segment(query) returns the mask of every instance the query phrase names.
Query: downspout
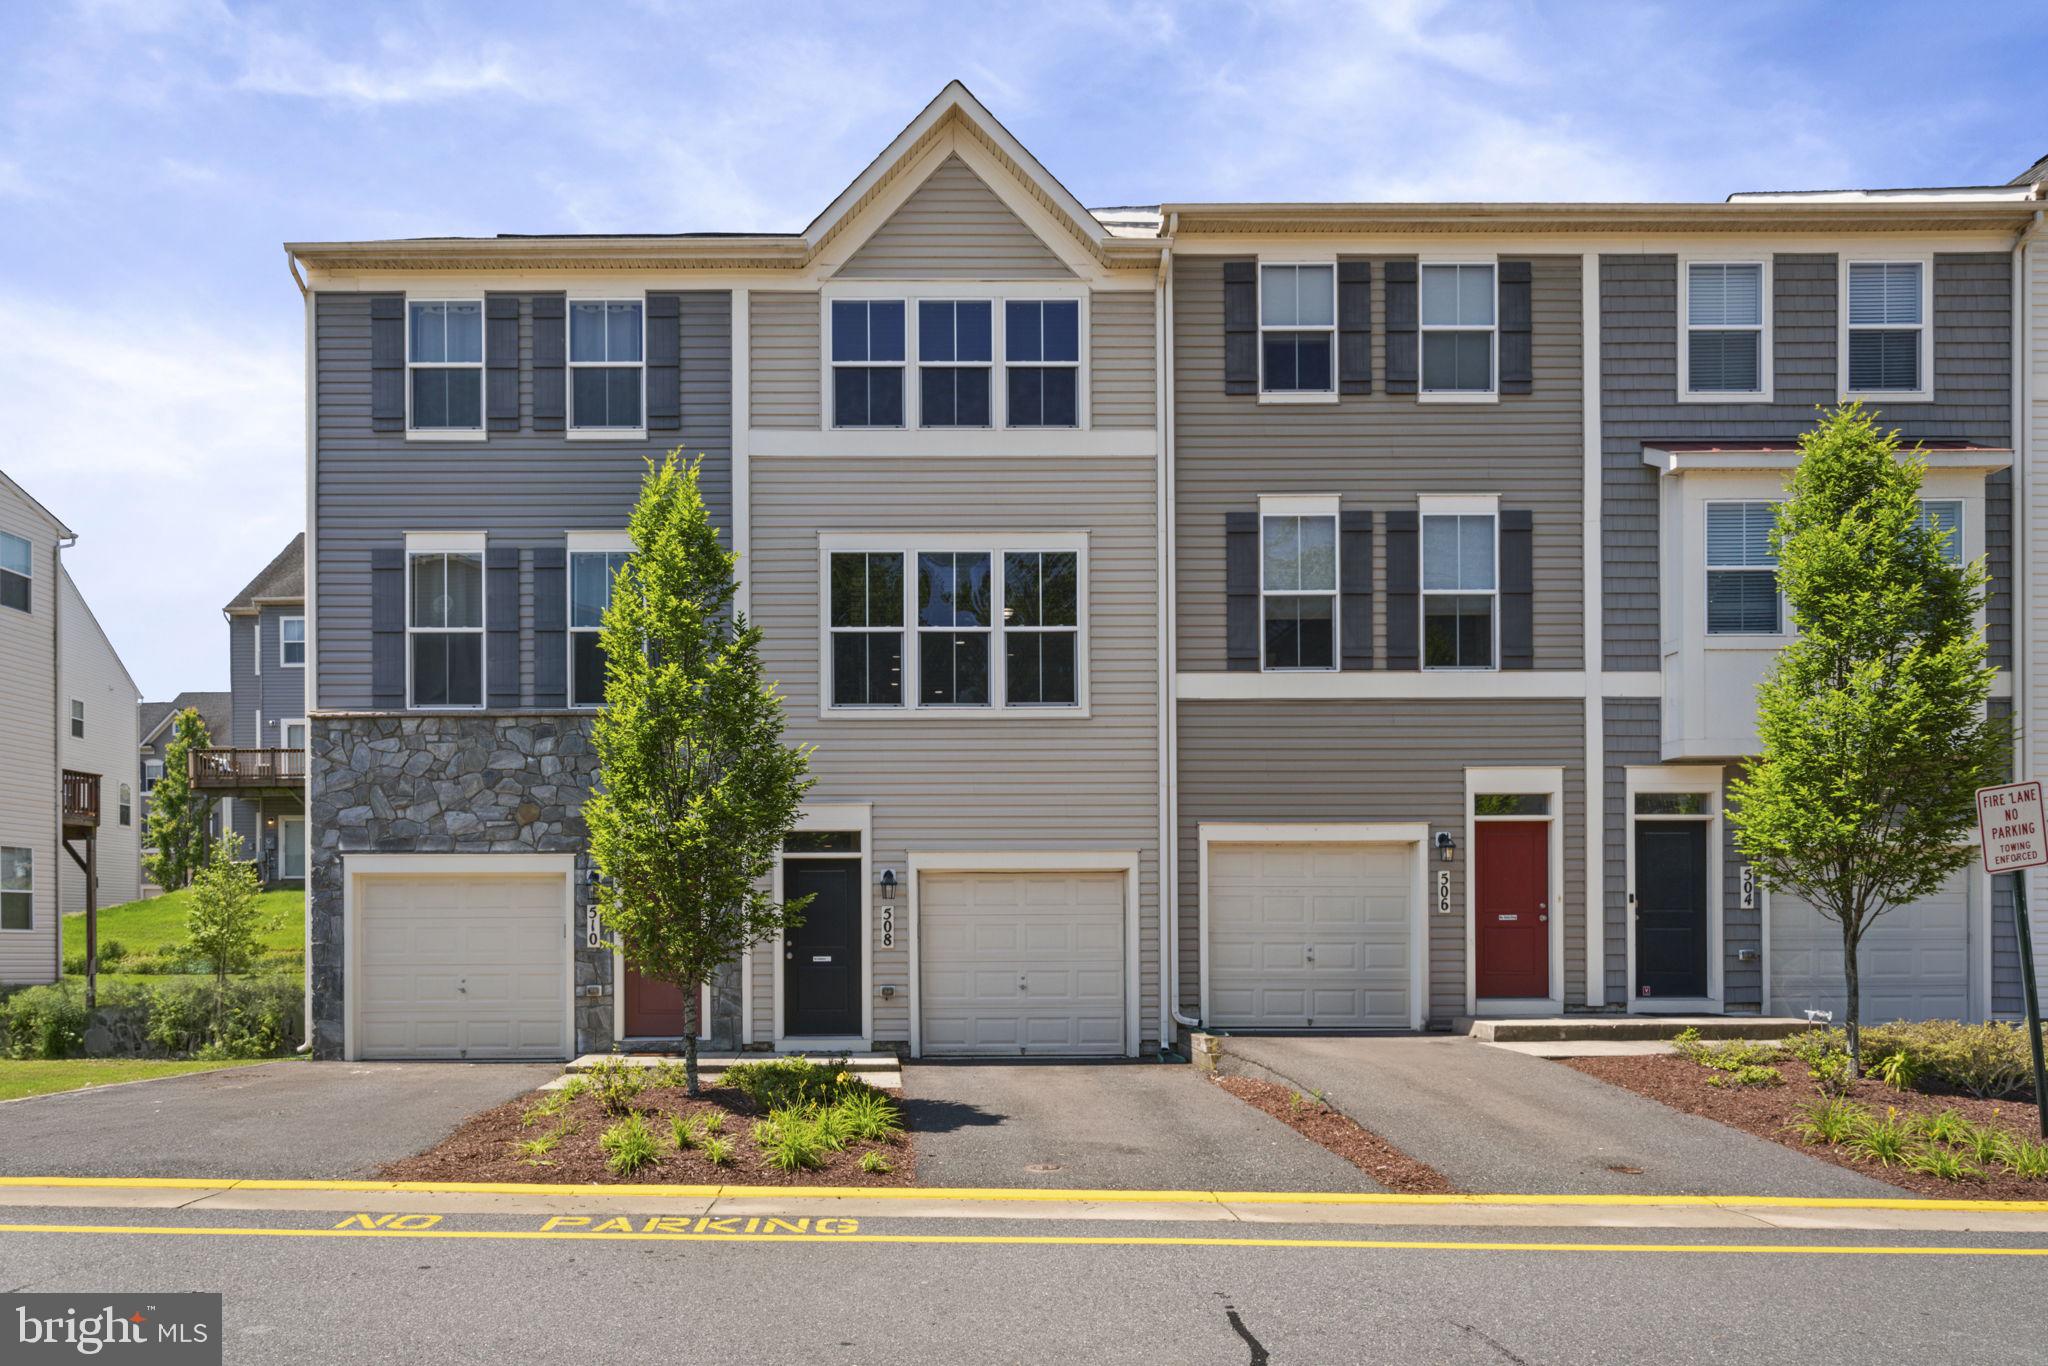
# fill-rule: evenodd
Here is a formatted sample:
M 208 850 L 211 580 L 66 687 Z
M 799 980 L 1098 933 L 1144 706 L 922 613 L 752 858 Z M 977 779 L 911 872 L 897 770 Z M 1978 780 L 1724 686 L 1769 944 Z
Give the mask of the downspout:
M 63 572 L 61 554 L 77 542 L 76 534 L 57 537 L 53 543 L 51 583 L 53 658 L 52 682 L 53 756 L 57 781 L 53 809 L 56 840 L 52 848 L 53 982 L 63 981 L 62 891 L 66 845 L 64 838 L 63 809 L 64 738 L 68 732 L 68 710 L 65 705 L 62 645 L 63 596 L 61 586 Z
M 1162 451 L 1160 563 L 1162 588 L 1161 651 L 1162 684 L 1163 850 L 1162 890 L 1166 914 L 1166 972 L 1161 994 L 1174 1024 L 1183 1029 L 1201 1029 L 1201 1019 L 1184 1014 L 1180 1007 L 1178 784 L 1177 629 L 1177 599 L 1175 543 L 1176 491 L 1173 251 L 1171 244 L 1178 230 L 1178 213 L 1173 213 L 1164 226 L 1168 244 L 1161 256 L 1160 435 Z
M 302 798 L 305 847 L 303 854 L 306 906 L 304 942 L 303 1040 L 298 1053 L 310 1055 L 314 1048 L 312 907 L 314 826 L 311 817 L 313 802 L 311 754 L 313 745 L 311 719 L 317 710 L 318 673 L 314 519 L 317 401 L 315 296 L 309 288 L 291 251 L 287 251 L 288 270 L 302 297 L 304 319 L 305 471 L 305 559 L 303 575 L 306 600 L 304 611 L 305 656 L 302 709 L 306 718 L 306 784 Z M 260 651 L 260 627 L 256 649 Z

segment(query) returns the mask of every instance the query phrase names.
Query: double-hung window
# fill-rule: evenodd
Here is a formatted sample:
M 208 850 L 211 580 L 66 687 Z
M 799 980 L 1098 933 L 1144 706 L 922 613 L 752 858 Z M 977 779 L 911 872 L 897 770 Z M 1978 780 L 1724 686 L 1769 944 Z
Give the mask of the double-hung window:
M 1002 622 L 1007 706 L 1075 706 L 1078 700 L 1079 556 L 1072 552 L 1005 552 L 1004 556 Z
M 1932 398 L 1927 370 L 1928 263 L 1924 261 L 1849 261 L 1845 267 L 1845 351 L 1842 380 L 1845 394 Z
M 893 428 L 904 426 L 905 306 L 903 300 L 838 300 L 831 303 L 831 349 L 833 380 L 833 424 L 842 428 L 880 427 Z
M 303 720 L 284 720 L 279 722 L 280 741 L 283 748 L 293 750 L 303 750 L 307 743 L 307 723 Z
M 927 427 L 987 427 L 991 425 L 991 381 L 993 366 L 993 314 L 990 300 L 928 300 L 918 303 L 918 330 L 920 426 Z
M 304 667 L 306 649 L 305 618 L 301 616 L 288 616 L 280 619 L 280 664 L 285 667 Z
M 1425 503 L 1421 517 L 1422 666 L 1426 669 L 1482 670 L 1497 667 L 1498 521 L 1496 513 L 1455 510 L 1432 512 Z
M 85 702 L 74 698 L 70 703 L 70 733 L 73 738 L 84 738 L 86 733 Z
M 1012 300 L 1005 303 L 1006 423 L 1011 428 L 1078 427 L 1079 303 L 1073 300 Z
M 944 551 L 917 553 L 919 706 L 989 706 L 991 699 L 991 636 L 994 620 L 993 583 L 990 553 Z
M 118 824 L 125 827 L 132 825 L 132 788 L 130 784 L 123 783 L 118 786 L 118 797 L 117 814 Z
M 644 353 L 644 304 L 637 300 L 572 300 L 568 305 L 570 396 L 569 423 L 573 430 L 607 430 L 635 432 L 643 427 Z
M 1337 517 L 1333 501 L 1329 512 L 1299 510 L 1277 500 L 1262 507 L 1261 536 L 1262 659 L 1265 670 L 1328 670 L 1336 668 Z
M 610 605 L 614 584 L 630 553 L 624 549 L 571 550 L 569 557 L 570 704 L 576 707 L 594 707 L 603 704 L 607 664 L 600 642 L 603 615 Z
M 1420 267 L 1420 307 L 1421 393 L 1470 396 L 1491 395 L 1495 390 L 1496 272 L 1493 264 L 1425 264 Z
M 430 551 L 409 553 L 408 631 L 412 706 L 417 707 L 481 707 L 484 694 L 484 557 L 480 547 L 474 551 Z
M 0 532 L 0 606 L 24 612 L 31 612 L 31 592 L 33 568 L 32 545 L 27 539 L 8 533 Z
M 903 700 L 904 631 L 904 554 L 893 552 L 838 552 L 829 556 L 829 610 L 831 661 L 830 696 L 834 707 L 902 706 Z
M 1685 279 L 1685 392 L 1690 396 L 1762 397 L 1768 393 L 1764 347 L 1764 305 L 1765 269 L 1761 262 L 1687 263 Z
M 0 930 L 30 931 L 34 926 L 33 912 L 34 896 L 33 867 L 33 851 L 25 847 L 0 847 Z
M 1334 264 L 1274 264 L 1261 266 L 1259 296 L 1261 391 L 1270 394 L 1334 394 L 1334 376 L 1336 284 Z
M 483 431 L 482 394 L 483 375 L 482 330 L 482 301 L 415 301 L 408 304 L 407 354 L 411 429 L 418 431 Z
M 1942 545 L 1943 558 L 1951 564 L 1960 564 L 1964 561 L 1963 530 L 1963 504 L 1961 500 L 1921 500 L 1919 506 L 1918 525 L 1931 531 L 1948 533 Z
M 1753 500 L 1706 503 L 1706 556 L 1707 632 L 1711 635 L 1774 635 L 1782 633 L 1782 609 L 1776 574 L 1776 557 L 1769 542 L 1778 506 L 1773 501 Z
M 164 772 L 164 762 L 159 759 L 148 759 L 143 762 L 142 790 L 145 795 L 149 794 L 162 779 Z

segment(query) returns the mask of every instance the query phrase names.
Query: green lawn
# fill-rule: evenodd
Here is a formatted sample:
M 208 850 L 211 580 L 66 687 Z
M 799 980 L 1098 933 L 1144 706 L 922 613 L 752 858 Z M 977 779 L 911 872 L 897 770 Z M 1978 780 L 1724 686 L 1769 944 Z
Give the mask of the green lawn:
M 250 1061 L 198 1061 L 123 1059 L 89 1059 L 41 1061 L 0 1061 L 0 1100 L 10 1100 L 112 1083 L 134 1081 L 244 1065 Z
M 130 954 L 155 953 L 183 942 L 191 892 L 185 888 L 156 897 L 101 909 L 98 916 L 100 941 L 117 940 Z M 258 911 L 269 923 L 258 939 L 264 954 L 288 954 L 302 962 L 305 930 L 306 900 L 304 891 L 284 890 L 259 893 Z M 66 960 L 84 953 L 86 925 L 83 913 L 63 916 L 63 952 Z M 143 975 L 114 971 L 100 974 L 100 982 L 162 983 L 171 979 L 165 975 Z M 66 980 L 82 981 L 82 977 L 70 977 Z

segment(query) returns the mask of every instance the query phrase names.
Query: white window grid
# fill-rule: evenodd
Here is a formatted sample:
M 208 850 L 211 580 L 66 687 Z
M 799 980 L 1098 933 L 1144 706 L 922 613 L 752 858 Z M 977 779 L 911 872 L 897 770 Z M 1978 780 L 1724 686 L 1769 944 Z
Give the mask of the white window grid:
M 478 639 L 478 700 L 474 703 L 429 703 L 433 710 L 482 710 L 488 699 L 488 652 L 483 639 L 487 617 L 488 574 L 483 546 L 472 549 L 408 549 L 406 583 L 406 665 L 409 707 L 419 708 L 414 677 L 415 638 L 422 635 L 475 635 Z M 420 563 L 432 560 L 442 561 L 444 580 L 448 565 L 455 560 L 473 560 L 479 572 L 475 626 L 421 625 L 414 620 L 416 604 L 414 581 Z
M 907 615 L 914 597 L 904 550 L 840 550 L 827 553 L 823 589 L 828 633 L 824 683 L 827 705 L 836 710 L 899 709 L 915 701 L 909 691 L 912 666 L 907 645 L 910 630 Z M 897 701 L 837 702 L 836 639 L 841 636 L 894 637 L 898 640 Z M 867 620 L 861 625 L 840 625 L 832 620 L 832 585 L 831 560 L 840 556 L 859 557 L 862 562 L 863 592 Z M 875 624 L 873 585 L 875 563 L 894 560 L 898 581 L 896 624 Z
M 0 932 L 26 933 L 34 931 L 34 850 L 27 847 L 0 847 Z
M 437 297 L 406 300 L 404 327 L 406 354 L 405 403 L 408 432 L 430 434 L 482 434 L 485 422 L 484 365 L 486 327 L 484 304 L 480 297 Z M 419 427 L 415 422 L 413 373 L 417 370 L 473 370 L 478 376 L 479 405 L 477 426 L 472 427 Z M 448 361 L 431 361 L 415 358 L 414 351 L 415 309 L 439 307 L 444 310 L 451 305 L 475 306 L 478 319 L 478 347 L 476 360 Z
M 1499 279 L 1497 261 L 1420 260 L 1417 272 L 1417 389 L 1419 398 L 1485 400 L 1499 394 Z M 1484 333 L 1488 339 L 1488 384 L 1483 388 L 1432 389 L 1427 382 L 1427 337 L 1433 333 Z M 1486 272 L 1490 320 L 1483 324 L 1462 322 L 1436 323 L 1429 321 L 1429 285 L 1433 272 L 1455 270 L 1455 296 L 1461 300 L 1466 272 Z
M 912 301 L 905 314 L 916 313 L 916 325 L 906 336 L 906 353 L 910 350 L 912 336 L 917 350 L 917 409 L 915 423 L 906 407 L 906 426 L 926 427 L 923 418 L 923 389 L 926 372 L 932 370 L 979 370 L 987 375 L 989 384 L 987 421 L 979 424 L 956 422 L 931 424 L 931 429 L 966 430 L 992 429 L 998 424 L 999 400 L 994 388 L 999 376 L 997 344 L 1001 329 L 995 315 L 1001 311 L 995 299 L 969 297 L 921 298 Z M 978 360 L 958 360 L 959 312 L 962 305 L 985 305 L 989 310 L 989 357 Z M 923 353 L 926 340 L 925 309 L 933 305 L 947 306 L 947 324 L 952 328 L 955 359 L 926 358 Z
M 1019 290 L 998 288 L 987 294 L 895 292 L 873 293 L 849 291 L 824 294 L 821 300 L 821 324 L 824 340 L 821 347 L 822 393 L 829 408 L 832 402 L 832 371 L 854 367 L 903 370 L 903 423 L 894 427 L 867 424 L 845 427 L 838 423 L 836 411 L 829 415 L 830 428 L 843 431 L 894 430 L 957 431 L 1013 430 L 1027 432 L 1088 430 L 1090 426 L 1090 297 L 1085 293 L 1061 293 L 1040 286 Z M 924 427 L 921 422 L 922 398 L 917 377 L 924 364 L 919 359 L 919 302 L 985 302 L 992 304 L 992 361 L 990 422 L 986 428 Z M 1076 373 L 1075 421 L 1069 426 L 1010 426 L 1007 411 L 1007 335 L 1006 304 L 1011 302 L 1072 303 L 1076 306 L 1077 352 L 1074 361 L 1017 361 L 1017 367 L 1027 369 L 1073 369 Z M 832 358 L 833 304 L 854 303 L 900 303 L 904 310 L 904 361 L 842 361 Z M 953 367 L 954 362 L 931 362 L 941 368 Z
M 303 667 L 305 662 L 305 619 L 302 615 L 281 617 L 279 625 L 280 651 L 280 666 L 285 667 Z
M 570 373 L 567 378 L 568 431 L 628 437 L 646 430 L 646 310 L 644 297 L 590 297 L 568 299 L 564 308 L 564 353 Z M 638 376 L 640 422 L 628 425 L 580 422 L 576 410 L 574 372 L 580 369 L 620 369 L 633 368 Z M 574 315 L 579 306 L 602 305 L 606 310 L 604 335 L 607 357 L 578 360 L 574 343 Z M 640 335 L 637 360 L 610 360 L 610 309 L 614 306 L 631 306 L 638 310 Z
M 1767 499 L 1722 499 L 1705 502 L 1703 516 L 1709 533 L 1703 537 L 1706 575 L 1705 580 L 1709 593 L 1716 574 L 1769 575 L 1775 604 L 1776 627 L 1769 631 L 1715 631 L 1709 615 L 1706 623 L 1707 635 L 1726 637 L 1771 637 L 1785 634 L 1786 616 L 1782 592 L 1778 586 L 1776 556 L 1766 548 L 1754 558 L 1745 552 L 1738 558 L 1716 557 L 1710 529 L 1717 509 L 1741 509 L 1746 520 L 1758 516 L 1775 518 L 1776 501 Z
M 630 553 L 629 548 L 572 548 L 569 553 L 565 588 L 568 598 L 565 615 L 569 630 L 568 677 L 569 700 L 572 707 L 594 709 L 602 705 L 602 697 L 587 701 L 579 700 L 576 691 L 576 644 L 578 636 L 598 636 L 602 630 L 602 611 L 609 608 L 613 581 Z M 601 572 L 605 585 L 604 606 L 597 623 L 578 624 L 575 589 L 577 560 L 598 560 L 603 562 Z
M 1932 309 L 1933 263 L 1930 256 L 1842 258 L 1840 280 L 1839 385 L 1844 397 L 1869 397 L 1894 401 L 1932 401 Z M 1915 383 L 1909 389 L 1873 389 L 1856 387 L 1852 379 L 1850 353 L 1854 334 L 1862 332 L 1909 331 L 1917 333 Z M 1860 270 L 1870 269 L 1890 271 L 1909 269 L 1916 272 L 1918 286 L 1914 321 L 1855 321 L 1853 303 L 1854 282 Z
M 1259 657 L 1262 672 L 1323 673 L 1338 671 L 1342 661 L 1342 642 L 1340 636 L 1341 539 L 1337 507 L 1297 506 L 1278 501 L 1262 505 L 1259 522 L 1260 626 Z M 1275 598 L 1296 602 L 1309 599 L 1323 599 L 1329 603 L 1331 630 L 1331 659 L 1327 665 L 1270 665 L 1266 646 L 1267 603 Z M 1304 567 L 1301 534 L 1305 524 L 1328 524 L 1331 548 L 1329 586 L 1303 586 L 1299 576 Z M 1276 524 L 1293 525 L 1297 578 L 1294 586 L 1268 584 L 1266 546 L 1269 529 Z
M 1679 318 L 1680 322 L 1679 393 L 1684 398 L 1715 402 L 1769 401 L 1773 392 L 1772 292 L 1773 288 L 1771 261 L 1768 257 L 1733 256 L 1712 258 L 1681 258 L 1679 276 Z M 1753 389 L 1741 390 L 1692 388 L 1691 343 L 1695 332 L 1753 332 L 1757 357 L 1757 385 Z M 1758 298 L 1757 316 L 1755 322 L 1694 321 L 1693 274 L 1695 269 L 1728 271 L 1739 268 L 1756 271 Z
M 1024 424 L 1016 430 L 1072 430 L 1080 427 L 1085 398 L 1080 385 L 1081 358 L 1086 348 L 1085 319 L 1078 299 L 1035 298 L 997 299 L 996 339 L 1003 361 L 1001 378 L 991 380 L 1000 390 L 993 401 L 999 404 L 1004 426 L 1010 427 L 1008 375 L 1012 370 L 1073 372 L 1075 383 L 1074 421 L 1069 424 Z M 1073 360 L 1044 360 L 1044 319 L 1046 307 L 1056 304 L 1072 305 L 1076 319 L 1076 351 Z M 1021 304 L 1038 308 L 1040 318 L 1040 359 L 1017 358 L 1009 354 L 1009 308 Z
M 1260 392 L 1266 396 L 1290 397 L 1300 395 L 1319 398 L 1335 397 L 1337 390 L 1337 272 L 1334 260 L 1306 261 L 1261 261 L 1257 270 L 1258 363 Z M 1321 389 L 1272 389 L 1265 373 L 1267 333 L 1324 333 L 1327 339 L 1330 373 L 1328 386 Z M 1302 271 L 1326 272 L 1329 283 L 1327 298 L 1328 321 L 1300 322 Z M 1295 322 L 1267 322 L 1269 271 L 1276 284 L 1285 277 L 1294 290 L 1293 299 Z
M 1424 502 L 1419 509 L 1418 547 L 1420 595 L 1418 661 L 1423 670 L 1433 672 L 1496 672 L 1500 665 L 1500 543 L 1498 510 L 1488 501 L 1470 504 L 1449 500 L 1435 504 Z M 1430 598 L 1488 598 L 1490 640 L 1487 664 L 1429 665 L 1426 654 Z M 1449 530 L 1462 542 L 1468 521 L 1483 521 L 1490 551 L 1489 571 L 1484 588 L 1462 584 L 1463 555 L 1453 556 L 1461 581 L 1458 586 L 1430 587 L 1429 577 L 1429 547 L 1433 522 L 1441 535 L 1446 522 L 1453 523 Z

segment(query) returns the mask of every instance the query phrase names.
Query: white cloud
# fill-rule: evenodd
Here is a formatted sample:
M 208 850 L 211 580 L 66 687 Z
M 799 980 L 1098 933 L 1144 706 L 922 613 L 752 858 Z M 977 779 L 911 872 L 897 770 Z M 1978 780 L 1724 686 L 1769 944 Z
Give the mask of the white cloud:
M 514 64 L 502 48 L 495 45 L 471 56 L 437 56 L 421 59 L 411 54 L 411 42 L 389 41 L 381 45 L 378 59 L 364 63 L 330 56 L 307 39 L 251 25 L 244 32 L 245 49 L 242 69 L 234 82 L 238 88 L 259 93 L 380 105 L 422 103 L 458 99 L 488 92 L 519 92 L 522 84 L 513 77 Z

